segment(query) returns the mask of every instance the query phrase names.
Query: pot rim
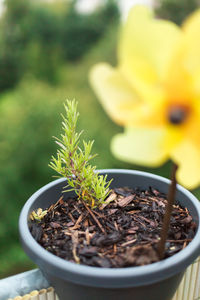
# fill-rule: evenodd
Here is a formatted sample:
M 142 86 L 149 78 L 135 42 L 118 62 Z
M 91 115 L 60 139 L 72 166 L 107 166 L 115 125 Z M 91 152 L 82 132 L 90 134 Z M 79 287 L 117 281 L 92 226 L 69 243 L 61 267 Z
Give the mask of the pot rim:
M 158 262 L 143 266 L 123 268 L 104 268 L 82 265 L 67 261 L 49 252 L 37 243 L 30 233 L 28 225 L 28 218 L 32 204 L 36 201 L 37 197 L 50 188 L 66 180 L 64 177 L 53 181 L 44 186 L 34 193 L 26 202 L 21 212 L 19 220 L 19 230 L 24 249 L 29 249 L 29 256 L 33 258 L 36 254 L 38 258 L 35 262 L 42 259 L 44 267 L 46 263 L 50 264 L 50 269 L 53 275 L 54 271 L 54 268 L 59 269 L 60 277 L 64 278 L 66 271 L 70 272 L 70 277 L 78 283 L 83 284 L 88 284 L 92 285 L 92 278 L 96 278 L 95 286 L 101 286 L 104 280 L 104 286 L 108 287 L 117 286 L 112 282 L 117 281 L 120 286 L 123 280 L 123 287 L 128 287 L 133 285 L 138 286 L 143 285 L 144 281 L 149 284 L 159 280 L 168 278 L 179 272 L 182 272 L 200 253 L 200 232 L 200 203 L 194 195 L 186 189 L 178 184 L 177 185 L 177 190 L 184 194 L 192 202 L 196 209 L 198 216 L 198 227 L 195 236 L 188 246 L 173 256 Z M 134 170 L 118 169 L 103 169 L 97 171 L 104 174 L 108 173 L 111 174 L 116 173 L 125 174 L 129 174 L 148 177 L 160 181 L 169 185 L 170 180 L 161 176 L 146 172 Z

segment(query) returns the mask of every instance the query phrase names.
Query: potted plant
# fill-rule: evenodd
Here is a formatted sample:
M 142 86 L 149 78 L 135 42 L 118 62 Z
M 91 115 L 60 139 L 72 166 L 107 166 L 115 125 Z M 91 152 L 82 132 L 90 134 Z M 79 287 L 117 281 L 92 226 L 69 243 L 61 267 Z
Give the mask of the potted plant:
M 22 243 L 25 251 L 29 256 L 39 267 L 49 282 L 55 289 L 60 299 L 111 299 L 160 300 L 170 300 L 174 293 L 183 275 L 185 268 L 200 254 L 200 242 L 198 236 L 200 232 L 200 206 L 198 200 L 189 192 L 178 184 L 176 193 L 178 211 L 175 218 L 182 214 L 180 221 L 188 234 L 192 235 L 192 241 L 182 250 L 170 257 L 160 261 L 154 246 L 155 243 L 149 240 L 141 245 L 137 245 L 137 238 L 141 239 L 142 232 L 139 228 L 139 224 L 144 225 L 141 219 L 134 223 L 129 222 L 128 216 L 133 216 L 140 211 L 148 215 L 151 207 L 151 213 L 162 210 L 166 203 L 164 196 L 168 191 L 170 185 L 170 181 L 159 176 L 143 172 L 128 170 L 103 170 L 96 172 L 94 167 L 90 166 L 88 162 L 92 157 L 90 153 L 92 144 L 83 142 L 84 150 L 80 149 L 78 144 L 80 136 L 75 129 L 78 116 L 76 109 L 77 103 L 68 101 L 66 105 L 66 116 L 63 116 L 63 127 L 64 133 L 57 142 L 60 148 L 57 154 L 57 158 L 53 157 L 50 166 L 65 177 L 51 182 L 33 194 L 23 207 L 19 221 L 19 229 Z M 158 236 L 157 227 L 161 227 L 154 219 L 150 221 L 142 215 L 144 222 L 150 222 L 150 240 L 152 236 L 151 226 Z M 119 267 L 114 268 L 105 257 L 105 248 L 110 252 L 109 257 L 113 264 L 117 263 Z M 73 191 L 62 194 L 66 187 Z M 104 252 L 96 253 L 97 246 Z M 169 251 L 174 251 L 173 246 L 168 246 Z M 109 189 L 114 189 L 114 193 L 109 193 Z M 116 216 L 111 224 L 112 216 Z M 147 207 L 145 201 L 151 204 Z M 105 214 L 104 211 L 111 205 Z M 124 244 L 124 236 L 127 240 Z M 122 254 L 120 248 L 124 249 Z
M 200 125 L 199 94 L 199 43 L 195 36 L 199 30 L 200 12 L 196 12 L 184 25 L 182 30 L 171 22 L 153 19 L 150 11 L 142 6 L 131 10 L 129 17 L 122 30 L 119 46 L 119 66 L 115 69 L 104 63 L 94 67 L 90 76 L 91 82 L 104 107 L 112 119 L 125 127 L 125 133 L 117 135 L 112 142 L 112 151 L 118 158 L 150 166 L 157 166 L 171 158 L 174 162 L 171 181 L 155 175 L 131 170 L 102 170 L 97 172 L 89 163 L 92 143 L 85 143 L 82 150 L 77 144 L 80 136 L 75 130 L 77 118 L 76 106 L 74 102 L 67 102 L 66 110 L 67 116 L 62 118 L 64 133 L 57 142 L 60 148 L 57 157 L 52 159 L 51 166 L 64 177 L 47 185 L 35 193 L 26 203 L 20 216 L 19 226 L 22 243 L 27 254 L 33 259 L 56 290 L 60 299 L 106 299 L 110 298 L 144 300 L 170 300 L 180 281 L 186 268 L 200 254 L 200 206 L 198 201 L 189 191 L 177 184 L 175 180 L 192 189 L 200 183 L 199 169 L 200 165 L 199 140 Z M 69 199 L 63 198 L 63 188 L 67 187 L 73 190 L 67 194 Z M 30 216 L 33 221 L 29 227 Z M 137 213 L 142 212 L 138 219 Z

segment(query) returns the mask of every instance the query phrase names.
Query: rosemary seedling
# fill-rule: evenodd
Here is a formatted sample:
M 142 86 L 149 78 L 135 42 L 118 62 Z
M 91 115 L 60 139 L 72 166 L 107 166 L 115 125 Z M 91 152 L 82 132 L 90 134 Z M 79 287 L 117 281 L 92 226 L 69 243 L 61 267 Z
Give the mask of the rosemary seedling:
M 97 155 L 92 155 L 91 152 L 93 144 L 93 141 L 85 142 L 83 139 L 83 147 L 81 148 L 79 147 L 82 131 L 78 133 L 76 131 L 76 127 L 79 114 L 77 111 L 77 102 L 68 100 L 64 105 L 66 116 L 62 115 L 63 120 L 62 125 L 63 132 L 60 139 L 56 138 L 56 142 L 59 147 L 57 151 L 57 157 L 52 156 L 52 159 L 49 166 L 57 172 L 61 177 L 65 177 L 67 180 L 67 185 L 64 189 L 64 191 L 73 191 L 77 194 L 78 198 L 84 201 L 88 205 L 92 208 L 99 206 L 104 203 L 105 200 L 109 193 L 109 188 L 111 181 L 107 182 L 107 176 L 100 175 L 96 171 L 96 167 L 89 164 L 90 160 L 94 158 Z

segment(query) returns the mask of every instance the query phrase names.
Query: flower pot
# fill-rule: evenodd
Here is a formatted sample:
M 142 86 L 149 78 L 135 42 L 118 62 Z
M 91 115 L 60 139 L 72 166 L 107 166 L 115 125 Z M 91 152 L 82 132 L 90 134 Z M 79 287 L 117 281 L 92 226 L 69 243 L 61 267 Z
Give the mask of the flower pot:
M 188 208 L 190 213 L 197 224 L 197 231 L 195 236 L 188 246 L 173 256 L 162 261 L 143 266 L 114 269 L 91 267 L 72 263 L 62 259 L 50 253 L 40 246 L 31 235 L 28 225 L 29 214 L 35 209 L 40 207 L 45 208 L 56 202 L 61 195 L 63 186 L 66 186 L 66 179 L 58 179 L 48 184 L 33 194 L 23 207 L 19 221 L 19 228 L 22 244 L 25 251 L 28 255 L 39 267 L 51 285 L 55 288 L 56 292 L 61 300 L 67 299 L 80 300 L 104 300 L 109 299 L 122 300 L 170 300 L 173 296 L 181 280 L 185 270 L 200 254 L 200 205 L 198 201 L 189 191 L 178 185 L 177 190 L 176 197 L 181 205 Z M 167 194 L 170 181 L 162 177 L 139 171 L 117 170 L 101 170 L 100 173 L 104 174 L 108 174 L 108 179 L 113 178 L 112 187 L 119 187 L 128 186 L 134 188 L 148 189 L 150 186 L 157 189 Z

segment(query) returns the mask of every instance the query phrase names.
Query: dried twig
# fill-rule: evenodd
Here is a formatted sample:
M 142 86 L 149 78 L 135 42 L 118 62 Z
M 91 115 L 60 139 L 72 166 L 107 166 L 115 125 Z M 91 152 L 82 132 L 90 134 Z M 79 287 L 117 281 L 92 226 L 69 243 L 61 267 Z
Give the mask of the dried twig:
M 100 229 L 105 235 L 106 233 L 103 227 L 99 221 L 88 206 L 86 204 L 83 200 L 82 202 L 83 204 L 90 214 Z

